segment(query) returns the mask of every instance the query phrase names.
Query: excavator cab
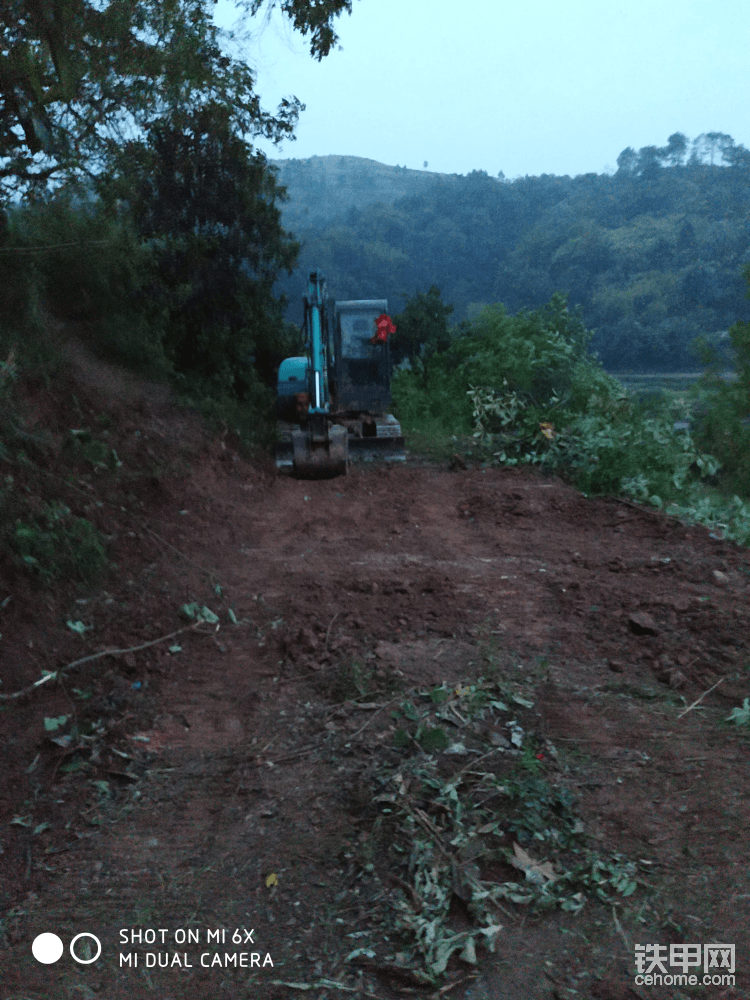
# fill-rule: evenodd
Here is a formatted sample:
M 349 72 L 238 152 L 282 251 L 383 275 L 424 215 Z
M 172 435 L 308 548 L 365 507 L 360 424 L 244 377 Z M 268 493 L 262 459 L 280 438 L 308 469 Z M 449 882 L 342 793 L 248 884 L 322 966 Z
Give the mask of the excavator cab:
M 339 410 L 352 412 L 379 413 L 385 412 L 391 401 L 390 384 L 390 350 L 388 342 L 373 343 L 374 323 L 378 316 L 387 312 L 388 305 L 387 300 L 336 301 L 334 308 L 334 381 L 336 388 L 336 405 Z

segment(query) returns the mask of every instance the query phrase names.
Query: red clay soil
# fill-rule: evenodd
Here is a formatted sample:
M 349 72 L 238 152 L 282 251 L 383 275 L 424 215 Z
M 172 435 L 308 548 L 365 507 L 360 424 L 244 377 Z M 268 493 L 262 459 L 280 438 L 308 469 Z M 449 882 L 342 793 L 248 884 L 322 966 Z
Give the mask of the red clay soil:
M 78 358 L 72 379 L 48 397 L 32 393 L 35 426 L 46 428 L 54 449 L 67 429 L 111 416 L 110 439 L 124 465 L 116 476 L 79 464 L 71 487 L 48 475 L 48 488 L 107 534 L 115 569 L 97 586 L 40 587 L 5 559 L 0 577 L 1 691 L 7 696 L 76 660 L 112 649 L 133 651 L 91 659 L 18 699 L 4 701 L 0 722 L 5 751 L 0 779 L 0 999 L 190 1000 L 432 996 L 495 1000 L 750 997 L 748 729 L 723 721 L 747 695 L 748 553 L 707 532 L 610 498 L 590 499 L 559 481 L 516 470 L 455 469 L 421 464 L 360 468 L 332 481 L 300 482 L 239 458 L 230 435 L 211 442 L 194 418 L 145 386 L 102 387 L 106 368 Z M 395 973 L 400 945 L 345 963 L 372 922 L 403 891 L 371 854 L 380 892 L 372 895 L 360 862 L 371 835 L 372 773 L 415 755 L 414 747 L 394 746 L 395 723 L 386 709 L 395 693 L 475 679 L 491 667 L 498 677 L 529 692 L 535 705 L 515 717 L 548 749 L 539 759 L 543 777 L 574 794 L 589 846 L 637 861 L 639 889 L 615 907 L 591 900 L 579 915 L 558 910 L 537 915 L 509 902 L 494 954 L 479 951 L 476 967 L 454 957 L 437 988 Z M 736 983 L 690 989 L 636 984 L 635 944 L 734 943 Z M 66 949 L 58 963 L 43 965 L 32 957 L 31 943 L 42 932 L 58 933 Z M 88 965 L 71 959 L 68 944 L 84 931 L 100 938 L 102 954 Z M 163 642 L 153 641 L 191 624 L 179 610 L 193 601 L 219 616 Z M 72 467 L 58 449 L 45 468 L 63 477 Z M 0 461 L 0 473 L 23 485 L 27 473 Z M 94 956 L 85 937 L 74 946 L 79 960 Z M 227 964 L 223 955 L 242 952 L 248 965 Z M 45 729 L 45 719 L 64 718 L 59 730 Z M 181 930 L 200 938 L 182 943 Z

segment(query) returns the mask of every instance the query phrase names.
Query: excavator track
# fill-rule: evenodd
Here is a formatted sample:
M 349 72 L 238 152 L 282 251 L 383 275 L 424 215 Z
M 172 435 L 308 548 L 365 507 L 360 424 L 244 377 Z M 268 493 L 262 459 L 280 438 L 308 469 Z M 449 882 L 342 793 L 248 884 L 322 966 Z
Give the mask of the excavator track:
M 402 462 L 406 460 L 405 443 L 398 421 L 391 414 L 360 419 L 343 417 L 330 425 L 326 441 L 321 434 L 317 439 L 303 425 L 282 421 L 278 422 L 279 438 L 276 448 L 276 466 L 279 473 L 311 478 L 344 474 L 349 463 L 386 462 Z

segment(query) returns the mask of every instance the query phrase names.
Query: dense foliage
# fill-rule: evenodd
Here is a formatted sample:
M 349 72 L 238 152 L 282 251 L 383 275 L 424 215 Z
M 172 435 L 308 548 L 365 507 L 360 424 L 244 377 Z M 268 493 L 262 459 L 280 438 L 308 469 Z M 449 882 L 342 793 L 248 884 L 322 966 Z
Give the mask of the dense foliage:
M 395 317 L 396 332 L 392 339 L 391 352 L 392 361 L 396 365 L 417 355 L 429 356 L 438 351 L 445 351 L 451 343 L 451 333 L 447 322 L 455 307 L 447 305 L 442 302 L 440 289 L 433 284 L 426 293 L 418 293 L 407 300 L 402 312 Z
M 187 113 L 178 111 L 150 125 L 147 143 L 126 143 L 119 160 L 116 181 L 109 178 L 101 185 L 110 199 L 117 193 L 128 200 L 129 215 L 139 236 L 149 245 L 155 267 L 149 298 L 150 315 L 161 312 L 163 355 L 184 381 L 219 390 L 241 400 L 254 396 L 258 374 L 270 385 L 280 360 L 290 348 L 281 313 L 283 302 L 272 294 L 278 270 L 292 271 L 299 247 L 281 228 L 277 201 L 284 196 L 264 158 L 233 132 L 228 108 L 216 102 Z
M 299 330 L 284 318 L 285 289 L 296 312 L 306 271 L 321 268 L 337 298 L 405 299 L 393 341 L 395 406 L 407 429 L 469 435 L 482 461 L 537 464 L 561 471 L 587 491 L 617 491 L 658 504 L 678 498 L 693 504 L 692 486 L 720 471 L 724 486 L 750 491 L 749 435 L 750 313 L 739 276 L 749 264 L 750 152 L 718 132 L 689 141 L 676 132 L 663 148 L 624 149 L 614 176 L 492 178 L 479 170 L 465 177 L 438 176 L 334 157 L 338 174 L 310 184 L 310 163 L 282 163 L 282 177 L 248 141 L 259 134 L 277 141 L 291 135 L 301 106 L 296 97 L 282 101 L 274 117 L 262 110 L 249 66 L 224 54 L 209 0 L 115 0 L 103 7 L 89 0 L 11 0 L 0 13 L 0 202 L 1 358 L 0 449 L 12 464 L 49 445 L 20 425 L 10 389 L 18 372 L 42 371 L 48 385 L 56 356 L 45 315 L 76 319 L 95 348 L 170 380 L 206 412 L 247 429 L 246 441 L 271 442 L 274 374 L 281 358 L 300 351 Z M 97 536 L 63 504 L 15 514 L 9 543 L 28 567 L 57 564 L 82 577 L 99 570 L 105 553 Z M 702 389 L 705 406 L 695 434 L 674 431 L 674 417 L 687 415 L 679 399 L 652 412 L 633 402 L 590 352 L 595 348 L 609 369 L 694 366 L 691 344 L 699 334 L 714 367 Z M 334 20 L 352 0 L 281 0 L 280 7 L 321 59 L 335 43 Z M 740 378 L 728 387 L 715 372 L 735 358 Z M 288 215 L 297 237 L 284 230 L 285 181 L 294 187 Z M 235 0 L 252 17 L 264 0 Z M 87 557 L 79 567 L 67 557 L 80 549 Z
M 553 409 L 558 424 L 572 413 L 586 413 L 594 396 L 615 399 L 622 394 L 621 386 L 586 352 L 591 335 L 585 328 L 578 313 L 569 310 L 564 296 L 557 294 L 539 310 L 510 315 L 503 306 L 486 306 L 473 321 L 457 331 L 449 347 L 424 359 L 414 357 L 409 368 L 395 373 L 393 380 L 394 397 L 401 416 L 406 420 L 437 419 L 458 432 L 470 432 L 476 419 L 475 391 L 483 391 L 493 399 L 503 398 L 506 402 L 491 423 L 493 433 L 514 422 L 522 408 L 530 425 L 549 418 Z M 483 425 L 482 436 L 490 432 Z
M 249 66 L 221 51 L 222 32 L 214 26 L 212 0 L 115 0 L 104 7 L 88 0 L 64 0 L 54 5 L 16 0 L 2 9 L 0 57 L 0 205 L 0 277 L 8 291 L 0 307 L 0 346 L 8 349 L 22 327 L 29 333 L 44 328 L 42 310 L 85 321 L 92 344 L 119 359 L 170 377 L 191 396 L 252 404 L 260 414 L 271 410 L 274 371 L 283 356 L 298 351 L 299 333 L 282 318 L 284 299 L 273 288 L 280 270 L 293 269 L 299 246 L 281 227 L 278 204 L 285 196 L 264 156 L 256 152 L 245 137 L 262 135 L 275 141 L 291 135 L 301 106 L 297 98 L 282 101 L 274 117 L 262 110 Z M 351 0 L 282 0 L 281 10 L 310 41 L 312 55 L 322 59 L 336 41 L 333 19 L 351 6 Z M 236 0 L 251 17 L 260 10 L 261 0 Z M 24 336 L 25 358 L 42 340 Z
M 220 44 L 225 34 L 213 24 L 214 0 L 113 0 L 105 5 L 87 0 L 7 0 L 0 7 L 0 198 L 14 191 L 43 195 L 50 186 L 97 173 L 110 156 L 121 150 L 124 135 L 137 133 L 169 108 L 194 108 L 204 100 L 221 103 L 229 112 L 235 132 L 279 140 L 291 136 L 302 105 L 296 98 L 282 100 L 274 116 L 263 110 L 254 88 L 254 74 L 244 62 L 227 57 Z M 351 12 L 351 0 L 281 0 L 281 10 L 302 34 L 311 36 L 311 54 L 322 59 L 337 40 L 332 22 L 344 10 Z M 236 5 L 252 16 L 263 6 L 264 0 L 236 0 Z
M 691 142 L 676 132 L 665 147 L 622 151 L 615 174 L 525 177 L 510 181 L 477 171 L 465 176 L 434 175 L 339 157 L 280 162 L 282 180 L 291 197 L 282 217 L 303 243 L 299 272 L 321 266 L 339 298 L 385 296 L 394 301 L 435 284 L 455 307 L 457 319 L 471 318 L 482 304 L 502 302 L 509 311 L 540 308 L 556 291 L 567 293 L 572 306 L 581 305 L 583 321 L 594 333 L 591 344 L 608 370 L 694 370 L 700 366 L 690 344 L 701 335 L 719 345 L 721 334 L 738 318 L 750 321 L 750 306 L 743 296 L 742 267 L 750 261 L 750 152 L 725 135 L 710 133 Z M 297 277 L 283 284 L 295 309 L 299 294 Z M 394 196 L 387 197 L 388 177 Z
M 92 0 L 9 0 L 0 10 L 0 326 L 0 552 L 47 584 L 63 576 L 91 582 L 107 569 L 106 541 L 94 524 L 62 500 L 72 495 L 80 509 L 81 489 L 49 469 L 55 458 L 69 460 L 72 478 L 86 477 L 81 464 L 96 475 L 118 477 L 123 461 L 88 425 L 71 428 L 62 452 L 44 427 L 36 427 L 25 401 L 56 385 L 59 406 L 71 406 L 72 420 L 84 420 L 75 396 L 63 399 L 61 337 L 73 333 L 98 351 L 172 382 L 212 420 L 232 429 L 245 445 L 268 445 L 273 437 L 273 382 L 280 359 L 299 350 L 299 332 L 282 318 L 283 299 L 273 289 L 279 270 L 292 270 L 299 246 L 281 227 L 278 203 L 284 196 L 273 169 L 246 139 L 261 135 L 275 141 L 291 136 L 301 105 L 297 98 L 283 99 L 274 117 L 261 108 L 251 68 L 221 51 L 222 33 L 213 25 L 213 0 L 115 0 L 103 5 Z M 334 18 L 352 6 L 351 0 L 281 0 L 281 10 L 302 34 L 310 36 L 311 55 L 320 59 L 335 45 Z M 236 0 L 250 16 L 257 14 L 264 0 Z
M 708 344 L 705 358 L 709 366 L 700 386 L 702 400 L 698 407 L 699 417 L 698 437 L 704 447 L 716 455 L 723 465 L 727 489 L 744 496 L 750 496 L 750 322 L 738 321 L 729 329 L 729 338 L 734 354 L 734 380 L 726 381 L 720 374 L 721 358 Z M 744 269 L 744 277 L 747 283 L 747 297 L 750 298 L 750 265 Z
M 680 429 L 678 419 L 687 416 L 687 401 L 679 400 L 649 408 L 629 398 L 619 382 L 586 352 L 590 337 L 578 312 L 569 311 L 564 296 L 557 294 L 541 309 L 509 315 L 502 306 L 488 306 L 457 334 L 449 348 L 424 360 L 417 358 L 393 377 L 395 408 L 407 427 L 425 425 L 453 434 L 473 434 L 472 452 L 485 462 L 512 465 L 533 464 L 564 475 L 586 492 L 623 494 L 661 506 L 666 500 L 686 499 L 686 487 L 718 472 L 721 462 L 700 448 L 690 433 Z

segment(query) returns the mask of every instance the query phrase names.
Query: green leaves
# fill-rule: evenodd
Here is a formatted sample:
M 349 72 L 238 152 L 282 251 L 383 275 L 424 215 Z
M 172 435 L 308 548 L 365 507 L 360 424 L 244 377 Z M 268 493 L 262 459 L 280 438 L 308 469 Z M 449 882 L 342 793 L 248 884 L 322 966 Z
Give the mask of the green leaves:
M 750 698 L 745 698 L 742 707 L 738 706 L 734 707 L 730 715 L 726 720 L 738 726 L 750 724 Z
M 86 626 L 82 621 L 78 620 L 76 621 L 68 620 L 66 623 L 68 628 L 82 636 L 84 633 L 92 628 L 92 626 Z
M 429 690 L 429 695 L 431 700 L 434 705 L 440 705 L 447 701 L 450 695 L 450 693 L 445 684 L 436 686 Z
M 254 151 L 237 128 L 232 107 L 214 98 L 194 105 L 175 107 L 150 122 L 145 140 L 131 141 L 112 158 L 110 175 L 101 188 L 109 199 L 127 199 L 137 233 L 149 243 L 155 271 L 149 307 L 162 313 L 162 349 L 184 391 L 212 398 L 233 397 L 241 401 L 257 397 L 259 403 L 270 410 L 272 401 L 254 369 L 259 369 L 269 382 L 287 333 L 272 286 L 280 269 L 293 270 L 300 245 L 282 229 L 277 201 L 284 195 L 263 155 Z
M 184 617 L 197 623 L 204 622 L 211 624 L 217 624 L 219 620 L 218 616 L 206 606 L 201 606 L 196 602 L 192 602 L 181 606 L 181 613 Z
M 431 728 L 427 727 L 421 728 L 416 733 L 416 738 L 425 752 L 441 752 L 448 748 L 450 742 L 448 737 L 443 729 L 439 727 Z
M 402 713 L 408 720 L 413 722 L 419 720 L 422 714 L 409 699 L 401 704 L 400 708 Z
M 88 520 L 72 515 L 70 509 L 61 503 L 43 504 L 41 512 L 33 519 L 17 523 L 9 539 L 10 546 L 23 565 L 38 575 L 47 583 L 67 575 L 92 583 L 101 576 L 108 566 L 103 538 L 98 531 Z M 68 625 L 80 632 L 80 628 Z
M 131 0 L 103 7 L 88 0 L 59 0 L 51 7 L 41 4 L 4 4 L 0 16 L 0 26 L 6 46 L 0 78 L 0 97 L 7 113 L 0 131 L 0 156 L 10 159 L 3 172 L 6 185 L 14 188 L 43 187 L 51 177 L 77 178 L 120 148 L 123 122 L 129 123 L 131 133 L 154 119 L 166 107 L 196 107 L 212 98 L 227 108 L 237 133 L 264 136 L 277 141 L 292 134 L 302 105 L 296 98 L 282 100 L 274 116 L 263 110 L 254 89 L 253 73 L 245 63 L 227 57 L 221 49 L 221 31 L 213 24 L 213 4 L 205 0 L 180 0 L 166 5 L 155 0 Z M 283 3 L 282 8 L 302 33 L 312 32 L 312 52 L 321 58 L 337 38 L 330 25 L 342 9 L 351 9 L 350 0 L 326 0 L 325 4 Z M 260 5 L 252 0 L 250 12 L 255 13 Z
M 315 0 L 315 4 L 301 0 L 281 0 L 280 9 L 292 21 L 293 25 L 304 36 L 311 35 L 310 48 L 311 55 L 320 61 L 338 41 L 338 37 L 333 28 L 333 20 L 345 11 L 351 14 L 353 0 Z M 252 14 L 256 14 L 263 5 L 264 0 L 245 0 Z
M 438 351 L 445 351 L 451 343 L 451 336 L 448 326 L 448 319 L 453 311 L 453 306 L 442 303 L 440 288 L 433 284 L 426 293 L 417 293 L 408 299 L 401 313 L 393 317 L 396 331 L 392 339 L 392 348 L 394 364 L 405 358 L 414 358 L 421 353 L 428 357 Z
M 55 732 L 67 723 L 69 716 L 65 715 L 57 717 L 44 717 L 44 727 L 46 732 Z

